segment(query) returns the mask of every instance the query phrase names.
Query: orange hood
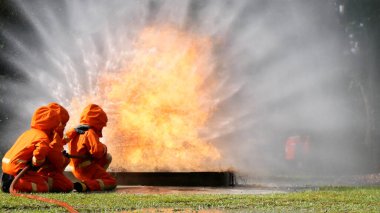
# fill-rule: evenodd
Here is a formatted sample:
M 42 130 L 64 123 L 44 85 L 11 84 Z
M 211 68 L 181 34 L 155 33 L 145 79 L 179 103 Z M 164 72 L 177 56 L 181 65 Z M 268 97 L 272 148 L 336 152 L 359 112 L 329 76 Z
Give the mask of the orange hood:
M 59 114 L 55 111 L 51 109 L 46 106 L 43 106 L 39 108 L 34 112 L 31 122 L 31 127 L 37 129 L 46 131 L 50 131 L 55 129 L 60 123 L 60 119 Z
M 55 111 L 59 114 L 61 123 L 64 125 L 68 122 L 69 118 L 69 114 L 67 110 L 63 107 L 57 103 L 53 102 L 47 105 L 50 109 L 51 109 Z
M 106 114 L 101 107 L 95 104 L 91 104 L 84 108 L 84 109 L 81 115 L 80 122 L 82 124 L 86 124 L 95 129 L 96 130 L 101 132 L 102 128 L 106 126 L 108 119 Z

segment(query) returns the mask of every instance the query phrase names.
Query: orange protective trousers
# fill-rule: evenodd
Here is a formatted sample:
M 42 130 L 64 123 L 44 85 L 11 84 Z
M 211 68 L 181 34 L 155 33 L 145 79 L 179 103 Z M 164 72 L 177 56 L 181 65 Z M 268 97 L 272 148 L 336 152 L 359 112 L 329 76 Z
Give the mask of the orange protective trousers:
M 62 152 L 63 148 L 63 141 L 58 134 L 56 134 L 53 141 L 49 144 L 50 148 L 50 152 L 47 155 L 47 159 L 45 163 L 37 173 L 45 177 L 48 183 L 50 192 L 69 192 L 73 190 L 73 184 L 63 173 L 65 167 L 69 164 L 70 160 L 63 156 Z
M 112 159 L 111 159 L 110 155 L 104 155 L 103 157 L 97 160 L 93 160 L 88 166 L 74 168 L 72 172 L 76 178 L 83 182 L 87 187 L 88 187 L 89 191 L 98 191 L 111 190 L 115 188 L 116 186 L 116 179 L 106 172 L 106 170 L 111 162 Z
M 35 172 L 36 171 L 27 171 L 19 180 L 14 186 L 14 189 L 18 192 L 48 192 L 49 190 L 48 184 L 44 177 L 43 177 Z
M 42 175 L 46 181 L 49 187 L 49 192 L 71 192 L 73 189 L 73 183 L 64 175 L 62 171 L 51 169 L 47 168 L 49 169 L 43 169 L 39 171 L 38 170 L 38 174 Z

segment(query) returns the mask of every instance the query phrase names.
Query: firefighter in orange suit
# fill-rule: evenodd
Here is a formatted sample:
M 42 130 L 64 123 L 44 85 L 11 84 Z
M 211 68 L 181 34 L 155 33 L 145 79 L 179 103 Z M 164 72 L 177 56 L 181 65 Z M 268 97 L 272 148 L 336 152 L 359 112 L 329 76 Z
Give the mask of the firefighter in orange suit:
M 60 105 L 56 103 L 51 103 L 46 106 L 58 113 L 60 117 L 60 125 L 56 128 L 53 141 L 49 144 L 50 150 L 47 155 L 47 160 L 38 171 L 38 174 L 44 175 L 47 180 L 49 187 L 49 192 L 69 192 L 73 190 L 73 184 L 63 173 L 65 167 L 69 164 L 70 160 L 68 157 L 63 154 L 63 146 L 66 144 L 64 138 L 63 132 L 66 125 L 69 119 L 69 115 L 66 109 Z M 68 134 L 75 134 L 75 130 L 73 128 Z
M 98 105 L 90 104 L 83 111 L 81 115 L 80 122 L 82 124 L 89 125 L 90 129 L 83 134 L 75 136 L 69 143 L 69 147 L 70 155 L 74 157 L 71 160 L 71 164 L 73 168 L 72 172 L 77 179 L 81 181 L 74 183 L 74 187 L 78 192 L 87 191 L 98 191 L 111 190 L 116 187 L 116 179 L 106 172 L 107 169 L 112 160 L 111 155 L 107 153 L 107 149 L 106 145 L 100 142 L 99 139 L 102 135 L 102 129 L 105 127 L 108 120 L 105 112 Z
M 60 118 L 58 113 L 46 106 L 44 106 L 37 109 L 33 115 L 31 122 L 31 128 L 22 134 L 11 148 L 5 155 L 2 160 L 2 168 L 3 172 L 2 179 L 2 191 L 9 192 L 9 188 L 15 176 L 24 168 L 28 165 L 32 166 L 19 180 L 14 187 L 15 190 L 21 192 L 49 192 L 48 184 L 44 177 L 36 172 L 36 171 L 45 161 L 49 151 L 49 144 L 53 139 L 54 131 L 60 123 Z

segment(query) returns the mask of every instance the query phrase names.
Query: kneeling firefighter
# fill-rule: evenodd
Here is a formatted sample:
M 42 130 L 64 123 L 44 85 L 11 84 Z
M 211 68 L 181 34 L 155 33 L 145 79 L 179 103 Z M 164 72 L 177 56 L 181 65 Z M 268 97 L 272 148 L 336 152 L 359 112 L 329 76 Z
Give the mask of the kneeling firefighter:
M 107 146 L 100 142 L 99 138 L 102 137 L 102 129 L 106 126 L 108 119 L 106 114 L 100 106 L 93 104 L 89 104 L 83 111 L 81 115 L 80 122 L 83 125 L 88 125 L 90 129 L 83 134 L 77 135 L 68 143 L 70 155 L 75 157 L 71 158 L 71 164 L 73 168 L 72 172 L 77 179 L 81 181 L 74 183 L 74 187 L 78 192 L 91 191 L 100 191 L 111 190 L 116 187 L 116 179 L 106 172 L 107 169 L 112 160 L 111 155 L 107 151 Z
M 48 184 L 44 177 L 36 172 L 45 161 L 49 150 L 49 143 L 53 140 L 54 134 L 54 130 L 60 125 L 60 119 L 59 115 L 56 111 L 49 108 L 49 107 L 44 106 L 37 109 L 34 113 L 31 122 L 31 128 L 22 134 L 11 148 L 5 155 L 2 160 L 2 168 L 3 172 L 1 188 L 3 192 L 9 192 L 10 185 L 17 174 L 27 166 L 31 167 L 19 180 L 14 186 L 14 190 L 21 192 L 48 192 L 49 190 Z
M 46 178 L 48 183 L 50 192 L 69 192 L 73 190 L 73 184 L 63 173 L 65 167 L 69 164 L 70 160 L 66 154 L 62 154 L 64 150 L 63 146 L 66 144 L 63 133 L 66 125 L 69 119 L 69 114 L 65 108 L 60 105 L 56 103 L 51 103 L 46 106 L 58 113 L 60 117 L 60 124 L 55 130 L 53 141 L 49 144 L 50 150 L 47 155 L 47 160 L 38 171 L 38 174 L 40 174 Z M 75 129 L 73 129 L 65 135 L 71 135 L 76 134 Z

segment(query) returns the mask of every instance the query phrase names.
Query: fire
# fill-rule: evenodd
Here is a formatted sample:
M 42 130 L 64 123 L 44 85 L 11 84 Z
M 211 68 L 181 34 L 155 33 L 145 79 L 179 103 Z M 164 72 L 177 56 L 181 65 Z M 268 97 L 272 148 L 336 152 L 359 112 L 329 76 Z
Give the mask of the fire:
M 98 84 L 102 102 L 109 119 L 108 125 L 103 131 L 109 151 L 113 156 L 112 168 L 130 171 L 189 171 L 218 170 L 217 166 L 220 155 L 219 150 L 200 136 L 200 131 L 204 129 L 214 110 L 213 98 L 212 75 L 214 69 L 211 40 L 208 38 L 167 27 L 149 28 L 142 31 L 134 46 L 133 56 L 129 59 L 124 67 L 116 72 L 106 72 L 99 77 Z M 93 97 L 85 97 L 86 104 L 97 99 Z M 73 101 L 71 106 L 78 106 L 78 101 Z

